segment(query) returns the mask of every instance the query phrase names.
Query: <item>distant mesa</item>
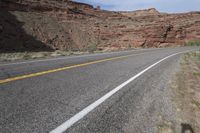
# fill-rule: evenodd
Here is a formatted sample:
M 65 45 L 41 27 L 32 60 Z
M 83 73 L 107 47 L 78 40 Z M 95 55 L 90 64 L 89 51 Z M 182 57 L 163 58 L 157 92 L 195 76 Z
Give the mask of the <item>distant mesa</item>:
M 152 15 L 156 15 L 160 14 L 159 11 L 158 11 L 154 8 L 150 8 L 148 9 L 140 10 L 132 11 L 119 12 L 126 16 L 130 17 L 135 16 L 143 16 Z

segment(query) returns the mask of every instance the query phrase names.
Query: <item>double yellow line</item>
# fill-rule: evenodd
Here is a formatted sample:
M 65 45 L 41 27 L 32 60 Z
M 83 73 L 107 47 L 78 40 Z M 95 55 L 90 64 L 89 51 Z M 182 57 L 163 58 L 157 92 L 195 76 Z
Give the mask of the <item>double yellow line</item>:
M 47 74 L 61 71 L 70 69 L 74 68 L 81 67 L 93 64 L 95 64 L 108 61 L 120 59 L 126 58 L 134 55 L 138 55 L 136 54 L 130 54 L 132 55 L 128 55 L 116 57 L 104 59 L 95 61 L 93 61 L 85 63 L 74 65 L 66 67 L 59 68 L 45 71 L 35 73 L 24 75 L 13 77 L 1 80 L 0 79 L 0 84 L 1 84 L 13 81 L 24 79 L 34 77 L 43 75 Z

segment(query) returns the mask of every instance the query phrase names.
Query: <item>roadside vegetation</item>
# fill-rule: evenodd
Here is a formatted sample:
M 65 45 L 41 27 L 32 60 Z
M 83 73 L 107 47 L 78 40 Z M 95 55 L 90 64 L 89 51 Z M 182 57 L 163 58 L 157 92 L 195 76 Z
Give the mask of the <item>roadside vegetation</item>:
M 173 98 L 177 106 L 177 110 L 179 115 L 180 115 L 180 122 L 183 126 L 184 124 L 189 126 L 193 129 L 195 133 L 199 131 L 200 131 L 200 83 L 200 51 L 195 52 L 189 53 L 184 55 L 181 62 L 181 69 L 175 76 L 173 82 L 172 88 L 175 95 L 174 98 Z
M 97 50 L 97 44 L 95 43 L 90 43 L 87 48 L 87 50 L 91 53 L 95 53 L 93 52 Z
M 6 61 L 21 60 L 23 59 L 24 60 L 32 59 L 45 58 L 55 57 L 64 56 L 77 55 L 86 54 L 89 52 L 76 52 L 68 51 L 64 51 L 56 50 L 58 51 L 48 52 L 50 51 L 46 52 L 18 52 L 14 53 L 16 52 L 10 53 L 0 53 L 0 61 Z
M 200 46 L 200 40 L 191 40 L 193 41 L 189 41 L 185 43 L 185 46 Z
M 90 47 L 89 45 L 87 51 L 62 51 L 58 50 L 50 52 L 49 51 L 39 52 L 20 52 L 4 53 L 0 53 L 0 61 L 6 61 L 23 60 L 38 59 L 43 58 L 43 59 L 47 58 L 56 57 L 67 56 L 78 55 L 82 55 L 92 53 L 101 53 L 106 51 L 98 51 L 95 44 L 91 44 Z

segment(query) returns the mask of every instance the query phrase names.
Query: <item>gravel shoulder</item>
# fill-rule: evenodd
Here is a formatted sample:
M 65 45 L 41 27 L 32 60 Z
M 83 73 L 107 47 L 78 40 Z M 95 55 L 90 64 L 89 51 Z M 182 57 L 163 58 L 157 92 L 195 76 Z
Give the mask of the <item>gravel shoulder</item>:
M 174 94 L 174 95 L 173 99 L 177 107 L 177 112 L 179 115 L 179 121 L 181 124 L 182 132 L 188 131 L 197 133 L 200 129 L 200 79 L 200 51 L 196 51 L 198 52 L 188 53 L 181 57 L 180 70 L 174 75 L 172 83 L 172 90 Z

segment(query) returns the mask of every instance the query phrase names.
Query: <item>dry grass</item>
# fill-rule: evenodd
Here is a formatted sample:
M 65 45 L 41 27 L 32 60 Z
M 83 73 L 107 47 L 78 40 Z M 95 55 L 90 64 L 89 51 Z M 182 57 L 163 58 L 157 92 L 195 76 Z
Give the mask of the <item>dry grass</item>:
M 61 51 L 59 50 L 51 52 L 21 52 L 5 53 L 0 53 L 0 61 L 6 61 L 23 60 L 35 59 L 46 58 L 54 57 L 65 56 L 78 55 L 82 55 L 92 53 L 97 53 L 114 52 L 119 51 L 119 50 L 120 49 L 114 49 L 110 48 L 102 50 L 94 50 L 97 48 L 93 48 L 97 46 L 90 46 L 92 47 L 91 50 L 85 51 L 75 51 L 77 52 L 71 51 Z M 132 50 L 136 48 L 129 48 L 130 49 L 123 49 L 124 50 Z M 139 48 L 137 48 L 137 49 L 141 49 Z M 120 51 L 122 51 L 122 49 L 121 49 Z
M 181 69 L 176 75 L 173 82 L 173 90 L 175 95 L 174 100 L 176 103 L 178 108 L 177 109 L 178 112 L 181 116 L 181 123 L 188 123 L 196 132 L 200 131 L 200 51 L 196 51 L 198 52 L 189 53 L 184 55 L 181 62 Z
M 173 129 L 171 127 L 167 126 L 159 126 L 158 131 L 158 133 L 173 133 Z
M 31 59 L 46 58 L 53 57 L 66 56 L 75 55 L 88 54 L 88 52 L 77 52 L 65 51 L 61 51 L 57 50 L 59 51 L 49 52 L 26 52 L 10 53 L 0 53 L 0 61 L 7 61 L 22 60 L 22 59 L 25 60 Z

